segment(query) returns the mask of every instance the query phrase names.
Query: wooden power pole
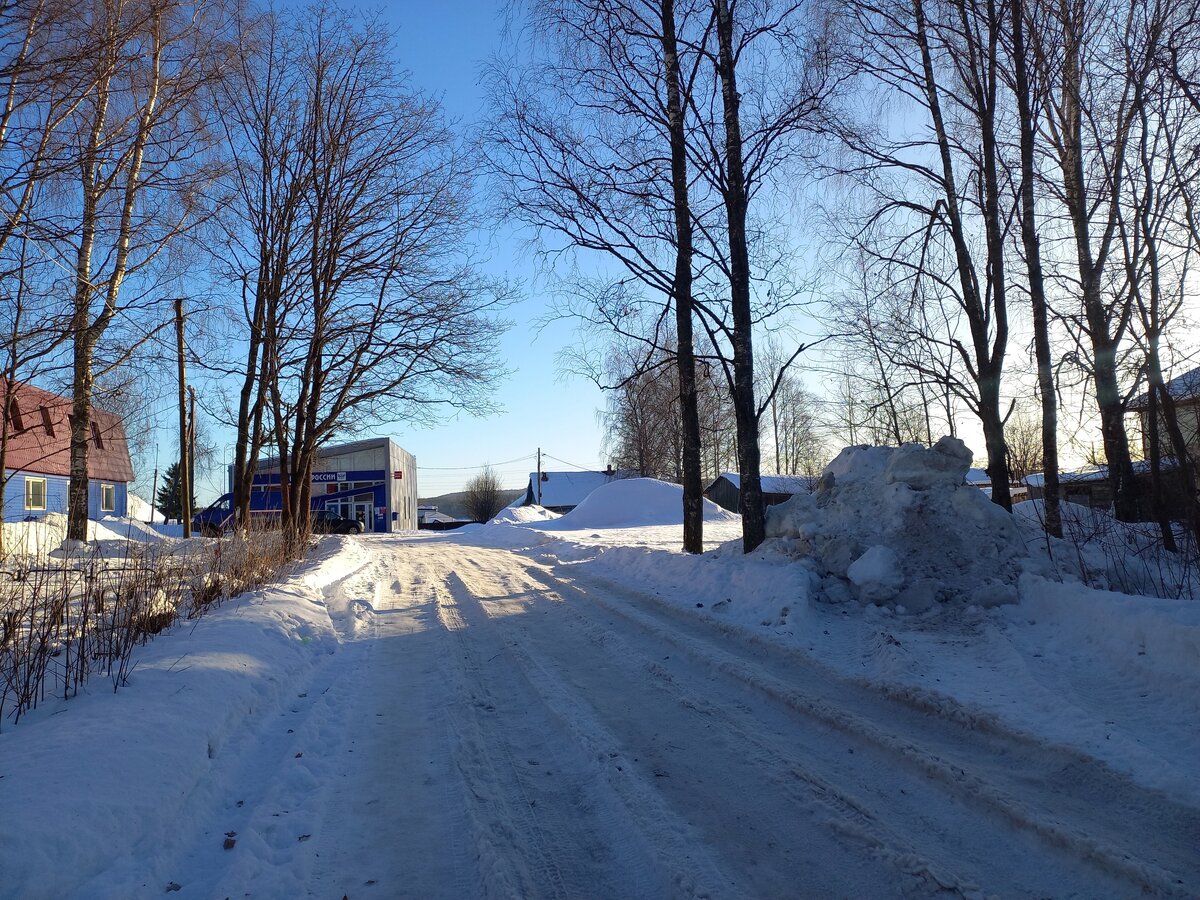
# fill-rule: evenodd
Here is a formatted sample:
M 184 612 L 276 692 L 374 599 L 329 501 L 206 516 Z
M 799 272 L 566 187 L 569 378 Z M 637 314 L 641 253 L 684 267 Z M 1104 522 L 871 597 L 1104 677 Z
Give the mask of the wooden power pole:
M 183 532 L 184 538 L 190 538 L 192 525 L 190 469 L 187 412 L 186 401 L 186 388 L 183 298 L 176 298 L 174 302 L 176 318 L 178 368 L 179 434 L 180 457 L 179 472 L 179 483 Z

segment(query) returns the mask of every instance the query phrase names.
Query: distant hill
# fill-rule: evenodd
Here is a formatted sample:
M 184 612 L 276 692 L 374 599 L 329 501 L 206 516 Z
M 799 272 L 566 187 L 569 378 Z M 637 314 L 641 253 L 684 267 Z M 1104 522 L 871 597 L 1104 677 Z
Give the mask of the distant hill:
M 417 503 L 421 506 L 436 506 L 440 512 L 457 518 L 464 519 L 470 518 L 466 505 L 467 492 L 455 492 L 429 498 L 419 498 Z M 518 497 L 525 493 L 525 488 L 500 492 L 506 506 Z

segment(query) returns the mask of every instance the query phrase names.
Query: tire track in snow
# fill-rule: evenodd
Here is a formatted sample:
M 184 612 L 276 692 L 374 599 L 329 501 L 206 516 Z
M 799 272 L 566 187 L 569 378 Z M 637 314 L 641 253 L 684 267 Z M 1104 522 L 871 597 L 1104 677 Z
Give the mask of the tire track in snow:
M 652 787 L 630 767 L 618 767 L 619 777 L 614 777 L 614 761 L 622 757 L 620 740 L 586 712 L 576 691 L 527 654 L 519 642 L 496 639 L 500 652 L 569 737 L 581 746 L 592 763 L 589 774 L 604 783 L 613 803 L 620 804 L 621 813 L 611 812 L 603 818 L 610 829 L 616 826 L 624 827 L 626 839 L 635 838 L 663 872 L 664 886 L 650 884 L 638 895 L 649 897 L 669 896 L 695 898 L 729 898 L 743 896 L 731 876 L 720 869 L 693 828 L 678 819 Z M 479 597 L 462 578 L 460 569 L 446 574 L 447 587 L 461 609 L 469 604 L 475 611 L 470 617 L 471 628 L 495 628 L 495 623 L 479 601 Z M 578 896 L 619 896 L 588 891 Z
M 477 817 L 478 837 L 486 849 L 480 851 L 488 874 L 483 885 L 489 895 L 501 897 L 546 897 L 565 898 L 569 896 L 562 874 L 548 852 L 546 838 L 513 757 L 512 749 L 502 729 L 489 729 L 486 735 L 478 719 L 479 711 L 490 714 L 497 710 L 475 649 L 465 636 L 467 627 L 453 598 L 446 596 L 440 585 L 434 584 L 438 617 L 446 632 L 456 640 L 463 698 L 470 697 L 473 715 L 459 716 L 459 769 L 478 806 L 484 809 L 484 815 Z M 516 797 L 497 796 L 489 790 L 503 787 Z M 516 854 L 518 847 L 532 848 L 533 854 Z M 528 872 L 518 862 L 530 863 L 534 872 Z M 504 842 L 498 847 L 491 840 L 497 836 Z
M 1200 885 L 1200 812 L 1142 786 L 1073 750 L 1048 745 L 989 721 L 980 732 L 962 729 L 974 716 L 909 693 L 870 696 L 871 685 L 851 684 L 818 665 L 759 640 L 748 641 L 732 629 L 708 623 L 657 598 L 595 576 L 571 577 L 531 562 L 529 572 L 545 587 L 597 606 L 662 639 L 712 668 L 795 710 L 841 732 L 868 740 L 960 797 L 1092 865 L 1149 892 L 1192 897 Z M 784 681 L 765 670 L 763 661 L 785 666 L 792 677 Z M 881 729 L 876 720 L 906 729 L 913 738 Z M 736 652 L 739 645 L 752 647 L 757 659 L 749 662 Z M 805 689 L 819 671 L 820 691 Z M 850 710 L 857 708 L 873 712 L 871 720 Z M 914 709 L 928 714 L 917 719 L 908 713 Z
M 723 853 L 728 870 L 715 896 L 727 896 L 734 886 L 755 896 L 792 895 L 802 883 L 804 894 L 861 896 L 893 889 L 898 874 L 912 876 L 912 884 L 969 896 L 975 885 L 953 874 L 950 862 L 928 859 L 893 829 L 870 814 L 854 799 L 796 767 L 798 754 L 781 752 L 756 734 L 757 724 L 747 715 L 735 722 L 720 707 L 675 680 L 665 666 L 627 647 L 618 632 L 583 620 L 567 605 L 557 603 L 559 618 L 567 617 L 548 638 L 549 649 L 537 645 L 535 633 L 546 629 L 532 625 L 522 631 L 524 639 L 509 644 L 550 704 L 578 719 L 582 705 L 594 699 L 595 685 L 585 683 L 554 692 L 577 668 L 581 680 L 602 668 L 583 647 L 571 645 L 567 628 L 578 629 L 594 650 L 608 654 L 639 675 L 621 688 L 638 707 L 638 720 L 656 719 L 674 732 L 665 746 L 631 727 L 633 720 L 609 715 L 607 724 L 618 732 L 607 743 L 625 750 L 609 766 L 620 764 L 631 771 L 638 768 L 635 753 L 645 758 L 656 787 L 643 793 L 656 799 L 657 818 L 706 820 L 705 829 L 691 828 L 690 847 L 708 843 Z M 499 594 L 507 599 L 525 593 L 533 601 L 547 599 L 547 591 L 527 576 L 520 579 L 473 558 L 457 571 L 482 606 L 498 593 L 488 587 L 499 576 Z M 683 791 L 666 790 L 689 765 L 705 771 L 725 770 L 725 779 L 687 786 Z M 716 740 L 724 744 L 714 757 L 706 746 Z M 498 622 L 518 618 L 505 615 Z
M 751 769 L 753 781 L 772 782 L 771 793 L 786 799 L 797 823 L 808 816 L 826 833 L 837 836 L 798 868 L 823 872 L 863 868 L 863 858 L 875 857 L 901 874 L 910 876 L 926 890 L 947 891 L 962 896 L 973 896 L 978 890 L 974 882 L 955 873 L 953 854 L 945 851 L 938 862 L 928 857 L 889 820 L 900 817 L 892 807 L 888 823 L 870 812 L 856 799 L 797 763 L 808 755 L 779 748 L 779 741 L 757 734 L 752 715 L 736 721 L 721 708 L 673 677 L 667 667 L 626 645 L 621 635 L 604 624 L 590 621 L 570 604 L 562 605 L 565 615 L 573 618 L 591 643 L 630 661 L 652 679 L 650 683 L 689 715 L 704 717 L 737 739 L 727 754 Z M 806 892 L 826 893 L 840 891 L 851 895 L 880 890 L 880 886 L 895 879 L 877 875 L 874 882 L 849 888 L 846 884 L 826 883 L 817 888 L 810 884 Z M 473 560 L 471 565 L 476 577 L 467 579 L 466 588 L 481 596 L 488 595 L 486 581 L 496 573 Z M 544 665 L 532 657 L 532 639 L 519 643 L 513 651 L 525 658 L 524 669 L 547 671 L 553 664 Z M 511 578 L 502 578 L 502 590 L 511 596 L 523 590 L 545 592 L 537 582 L 527 578 L 515 587 Z M 784 827 L 796 832 L 798 840 L 816 843 L 821 837 L 791 821 Z M 905 823 L 915 832 L 932 824 L 918 816 Z M 569 657 L 585 669 L 589 666 L 584 654 L 575 649 Z M 760 888 L 759 895 L 773 896 L 786 889 L 778 886 Z M 749 791 L 762 791 L 762 785 L 746 783 Z M 990 835 L 997 842 L 1007 837 L 1002 833 Z M 989 854 L 993 845 L 984 841 L 984 854 Z M 644 693 L 636 699 L 648 707 Z M 848 851 L 847 843 L 858 849 Z M 919 797 L 910 801 L 919 806 Z

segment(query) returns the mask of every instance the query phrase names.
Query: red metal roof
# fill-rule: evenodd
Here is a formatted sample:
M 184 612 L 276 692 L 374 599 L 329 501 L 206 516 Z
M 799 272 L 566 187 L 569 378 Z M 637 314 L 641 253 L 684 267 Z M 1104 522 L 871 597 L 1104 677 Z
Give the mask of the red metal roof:
M 70 424 L 68 419 L 72 406 L 71 399 L 25 384 L 16 383 L 13 394 L 16 406 L 16 416 L 9 407 L 4 384 L 0 381 L 0 410 L 10 410 L 9 434 L 5 468 L 50 475 L 70 476 Z M 93 408 L 91 414 L 93 436 L 89 446 L 88 459 L 89 479 L 125 483 L 133 481 L 133 472 L 126 438 L 120 417 Z

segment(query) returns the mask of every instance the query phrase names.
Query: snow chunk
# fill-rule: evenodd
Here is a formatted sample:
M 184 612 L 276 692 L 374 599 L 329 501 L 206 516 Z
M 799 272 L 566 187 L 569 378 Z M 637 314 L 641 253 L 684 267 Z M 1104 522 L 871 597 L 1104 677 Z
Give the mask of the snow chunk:
M 548 521 L 560 518 L 560 515 L 540 506 L 534 504 L 529 506 L 507 507 L 495 516 L 488 524 L 492 525 L 501 524 L 518 525 Z
M 905 580 L 895 553 L 886 545 L 874 545 L 848 567 L 847 577 L 857 590 L 859 598 L 866 602 L 880 603 L 892 600 L 903 586 Z
M 944 436 L 930 449 L 918 444 L 906 444 L 893 453 L 887 463 L 885 473 L 885 482 L 890 483 L 902 482 L 916 489 L 928 489 L 938 485 L 959 485 L 964 483 L 972 458 L 972 453 L 961 440 L 955 437 Z
M 943 599 L 987 607 L 1017 600 L 1015 585 L 1022 572 L 1036 568 L 1013 517 L 990 501 L 982 491 L 965 483 L 972 452 L 958 438 L 944 437 L 929 449 L 916 443 L 897 448 L 858 446 L 845 448 L 823 472 L 816 495 L 800 495 L 767 510 L 767 536 L 793 540 L 797 554 L 808 559 L 824 579 L 845 579 L 862 603 L 896 603 L 910 612 L 924 611 Z M 834 590 L 830 600 L 841 600 L 846 592 Z

